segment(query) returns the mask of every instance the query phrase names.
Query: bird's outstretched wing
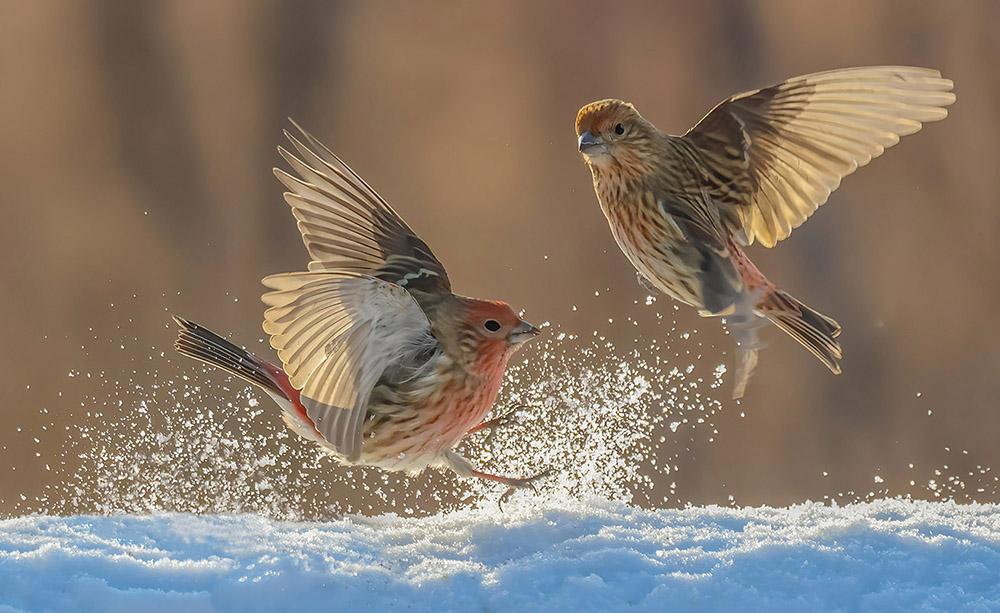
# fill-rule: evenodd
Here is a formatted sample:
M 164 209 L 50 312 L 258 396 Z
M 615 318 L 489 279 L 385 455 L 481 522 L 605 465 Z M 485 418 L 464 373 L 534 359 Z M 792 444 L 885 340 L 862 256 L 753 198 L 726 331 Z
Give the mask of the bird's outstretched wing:
M 333 447 L 349 461 L 355 461 L 360 457 L 363 427 L 370 394 L 383 372 L 391 365 L 414 359 L 435 345 L 426 316 L 410 294 L 398 286 L 368 275 L 336 272 L 281 273 L 262 280 L 271 291 L 263 295 L 262 300 L 269 307 L 265 313 L 264 331 L 268 333 L 293 387 L 301 391 L 300 398 L 316 428 Z
M 285 134 L 300 157 L 279 146 L 279 151 L 298 177 L 275 167 L 275 176 L 289 189 L 284 198 L 291 208 L 311 260 L 309 271 L 337 270 L 367 274 L 395 284 L 408 290 L 422 292 L 450 292 L 450 283 L 444 268 L 429 248 L 402 219 L 363 179 L 327 148 L 293 121 L 305 140 L 306 144 L 285 130 Z
M 923 122 L 940 120 L 947 116 L 946 106 L 954 102 L 953 83 L 935 70 L 915 67 L 879 66 L 836 70 L 797 77 L 769 87 L 731 97 L 714 108 L 682 138 L 695 147 L 707 168 L 704 179 L 711 188 L 712 198 L 722 206 L 734 206 L 749 244 L 755 239 L 769 248 L 786 237 L 818 208 L 840 184 L 841 179 L 897 143 L 900 137 L 920 131 Z

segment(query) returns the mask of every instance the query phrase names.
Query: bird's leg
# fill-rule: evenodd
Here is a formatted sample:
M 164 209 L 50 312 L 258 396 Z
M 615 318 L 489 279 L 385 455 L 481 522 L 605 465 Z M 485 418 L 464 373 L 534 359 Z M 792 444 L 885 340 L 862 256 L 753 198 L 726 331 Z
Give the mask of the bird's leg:
M 512 489 L 523 488 L 528 488 L 535 491 L 534 482 L 553 473 L 552 468 L 530 477 L 518 478 L 494 475 L 476 470 L 468 460 L 457 453 L 451 450 L 444 452 L 441 458 L 441 464 L 449 468 L 462 477 L 475 477 L 504 484 Z M 509 496 L 509 492 L 504 496 Z
M 759 349 L 755 347 L 752 343 L 756 343 L 757 339 L 755 330 L 751 330 L 749 336 L 740 341 L 737 334 L 737 345 L 735 358 L 736 364 L 736 368 L 734 378 L 733 399 L 739 399 L 743 397 L 749 379 L 758 362 Z
M 517 405 L 512 409 L 505 413 L 499 416 L 483 422 L 469 430 L 466 435 L 472 434 L 488 428 L 490 432 L 485 440 L 487 442 L 491 441 L 496 431 L 500 427 L 507 426 L 515 421 L 515 415 L 528 407 L 528 405 Z
M 501 505 L 508 500 L 511 495 L 518 489 L 530 489 L 537 494 L 535 483 L 536 481 L 552 474 L 553 470 L 549 469 L 530 477 L 522 478 L 516 478 L 493 475 L 479 471 L 473 470 L 470 475 L 486 480 L 501 483 L 508 486 L 508 490 L 502 495 L 498 502 Z
M 752 291 L 744 291 L 735 305 L 733 314 L 726 317 L 726 323 L 733 335 L 736 342 L 734 386 L 733 391 L 733 398 L 738 399 L 742 397 L 749 379 L 757 363 L 759 350 L 763 347 L 758 338 L 757 330 L 768 322 L 765 318 L 757 314 L 754 309 L 763 292 L 763 288 L 758 288 Z

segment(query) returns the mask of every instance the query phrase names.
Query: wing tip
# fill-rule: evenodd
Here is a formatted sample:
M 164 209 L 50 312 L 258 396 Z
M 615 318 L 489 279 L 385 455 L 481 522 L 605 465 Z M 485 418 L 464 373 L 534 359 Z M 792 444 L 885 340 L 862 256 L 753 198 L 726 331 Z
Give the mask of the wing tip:
M 287 121 L 292 124 L 292 126 L 296 129 L 301 133 L 305 135 L 309 135 L 308 134 L 303 127 L 291 116 L 287 116 Z M 287 129 L 282 129 L 286 136 L 289 134 Z

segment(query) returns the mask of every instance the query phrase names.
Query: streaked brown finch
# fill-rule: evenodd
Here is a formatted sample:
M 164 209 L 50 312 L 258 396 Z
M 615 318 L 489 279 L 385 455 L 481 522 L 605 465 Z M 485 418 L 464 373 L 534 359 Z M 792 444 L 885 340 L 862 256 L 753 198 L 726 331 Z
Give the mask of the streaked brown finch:
M 841 348 L 836 339 L 842 329 L 836 322 L 775 287 L 748 258 L 743 249 L 756 241 L 771 248 L 804 222 L 839 186 L 841 179 L 897 143 L 900 137 L 920 131 L 923 122 L 942 120 L 955 99 L 952 82 L 929 68 L 879 66 L 836 70 L 797 77 L 769 87 L 736 95 L 720 103 L 682 137 L 661 132 L 629 103 L 612 99 L 595 102 L 580 109 L 575 123 L 579 150 L 591 170 L 596 195 L 617 243 L 637 271 L 641 283 L 698 309 L 701 316 L 724 316 L 737 344 L 733 397 L 741 397 L 758 358 L 757 327 L 771 321 L 812 352 L 834 373 L 840 373 Z

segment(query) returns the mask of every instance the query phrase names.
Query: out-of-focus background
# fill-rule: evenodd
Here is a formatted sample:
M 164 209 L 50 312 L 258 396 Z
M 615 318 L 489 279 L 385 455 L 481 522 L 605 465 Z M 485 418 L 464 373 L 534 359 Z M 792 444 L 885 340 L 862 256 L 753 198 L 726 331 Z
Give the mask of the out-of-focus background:
M 86 457 L 79 424 L 119 423 L 136 409 L 134 391 L 150 387 L 149 364 L 198 373 L 180 359 L 161 363 L 173 337 L 166 311 L 184 314 L 263 352 L 259 279 L 270 273 L 302 269 L 307 258 L 271 170 L 290 115 L 353 165 L 436 251 L 460 293 L 509 301 L 532 322 L 550 321 L 566 334 L 606 336 L 621 351 L 643 353 L 658 333 L 657 313 L 698 334 L 707 368 L 729 361 L 730 341 L 716 322 L 660 298 L 651 307 L 607 229 L 576 147 L 573 124 L 577 108 L 600 97 L 624 97 L 664 131 L 683 132 L 723 97 L 799 74 L 854 65 L 903 64 L 933 67 L 955 81 L 958 100 L 946 121 L 929 125 L 847 180 L 810 221 L 772 251 L 755 246 L 750 255 L 774 282 L 843 324 L 844 375 L 837 377 L 775 329 L 742 404 L 729 400 L 730 380 L 712 393 L 722 404 L 712 431 L 692 438 L 678 455 L 670 480 L 685 503 L 781 504 L 871 490 L 933 498 L 942 481 L 959 500 L 1000 501 L 990 468 L 1000 468 L 1000 316 L 1000 210 L 999 4 L 987 1 L 550 2 L 448 3 L 27 1 L 0 1 L 0 328 L 0 513 L 27 512 L 59 475 L 52 462 L 74 462 L 59 450 L 69 444 Z

